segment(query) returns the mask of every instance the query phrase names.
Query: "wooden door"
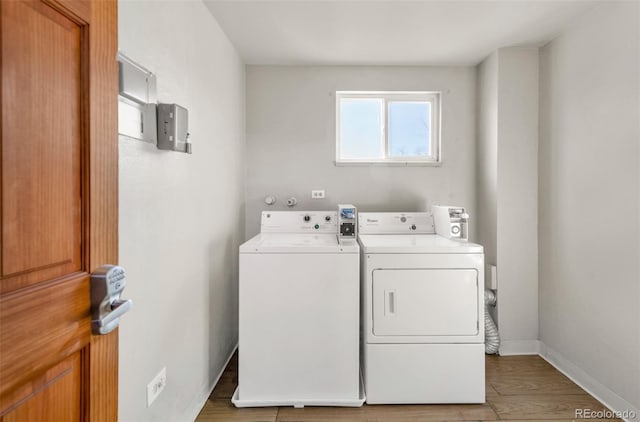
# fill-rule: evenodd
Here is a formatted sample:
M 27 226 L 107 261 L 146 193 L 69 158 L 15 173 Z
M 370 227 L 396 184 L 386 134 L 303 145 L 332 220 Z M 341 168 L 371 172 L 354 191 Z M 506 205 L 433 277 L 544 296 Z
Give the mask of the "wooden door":
M 0 0 L 1 24 L 1 150 L 0 353 L 0 421 L 115 421 L 117 417 L 117 330 L 106 336 L 92 336 L 91 330 L 89 273 L 104 263 L 117 263 L 117 5 L 116 0 Z

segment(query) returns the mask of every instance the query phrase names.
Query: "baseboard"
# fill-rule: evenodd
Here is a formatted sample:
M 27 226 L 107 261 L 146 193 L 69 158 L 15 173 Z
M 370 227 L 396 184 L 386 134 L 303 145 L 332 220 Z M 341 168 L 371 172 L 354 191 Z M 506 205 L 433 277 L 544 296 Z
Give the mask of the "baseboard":
M 228 357 L 217 375 L 211 385 L 206 385 L 202 388 L 200 393 L 195 396 L 188 408 L 187 415 L 192 415 L 187 419 L 194 421 L 198 415 L 220 379 L 234 354 L 238 347 L 237 341 L 235 345 L 232 349 Z
M 557 352 L 540 342 L 540 356 L 575 383 L 610 409 L 615 413 L 619 413 L 622 419 L 628 422 L 640 422 L 640 410 L 614 392 Z
M 540 345 L 538 340 L 501 340 L 499 349 L 499 353 L 501 356 L 522 355 L 538 355 L 540 350 Z

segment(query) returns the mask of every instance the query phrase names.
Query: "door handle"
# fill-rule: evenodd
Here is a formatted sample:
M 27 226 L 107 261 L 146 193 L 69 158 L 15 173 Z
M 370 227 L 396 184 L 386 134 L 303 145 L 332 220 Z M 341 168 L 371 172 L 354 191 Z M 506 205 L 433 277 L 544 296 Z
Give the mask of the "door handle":
M 385 293 L 385 314 L 391 316 L 395 316 L 396 314 L 396 291 L 394 290 L 386 290 Z
M 92 330 L 93 334 L 107 334 L 115 329 L 119 325 L 120 317 L 132 308 L 132 300 L 125 300 L 120 298 L 122 292 L 126 284 L 124 267 L 112 265 L 102 265 L 90 276 L 91 294 Z
M 111 312 L 102 318 L 92 321 L 92 325 L 95 325 L 96 329 L 94 330 L 94 334 L 107 334 L 119 325 L 119 318 L 131 309 L 132 305 L 132 300 L 128 299 L 129 300 L 116 300 L 111 305 Z

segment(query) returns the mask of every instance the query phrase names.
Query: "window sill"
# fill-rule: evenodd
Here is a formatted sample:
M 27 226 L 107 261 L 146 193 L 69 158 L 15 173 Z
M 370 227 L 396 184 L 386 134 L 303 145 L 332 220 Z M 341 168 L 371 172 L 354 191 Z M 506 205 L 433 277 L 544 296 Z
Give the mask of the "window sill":
M 442 161 L 334 161 L 334 165 L 337 167 L 367 167 L 371 166 L 392 167 L 413 167 L 417 166 L 432 167 L 439 167 L 442 165 Z

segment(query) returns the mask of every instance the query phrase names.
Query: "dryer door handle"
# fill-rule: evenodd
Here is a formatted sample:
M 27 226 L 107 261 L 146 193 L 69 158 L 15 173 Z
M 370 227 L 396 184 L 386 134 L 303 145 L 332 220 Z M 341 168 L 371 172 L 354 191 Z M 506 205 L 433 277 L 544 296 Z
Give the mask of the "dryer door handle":
M 396 314 L 397 307 L 396 298 L 396 291 L 394 290 L 385 290 L 385 315 L 388 316 L 395 316 Z

